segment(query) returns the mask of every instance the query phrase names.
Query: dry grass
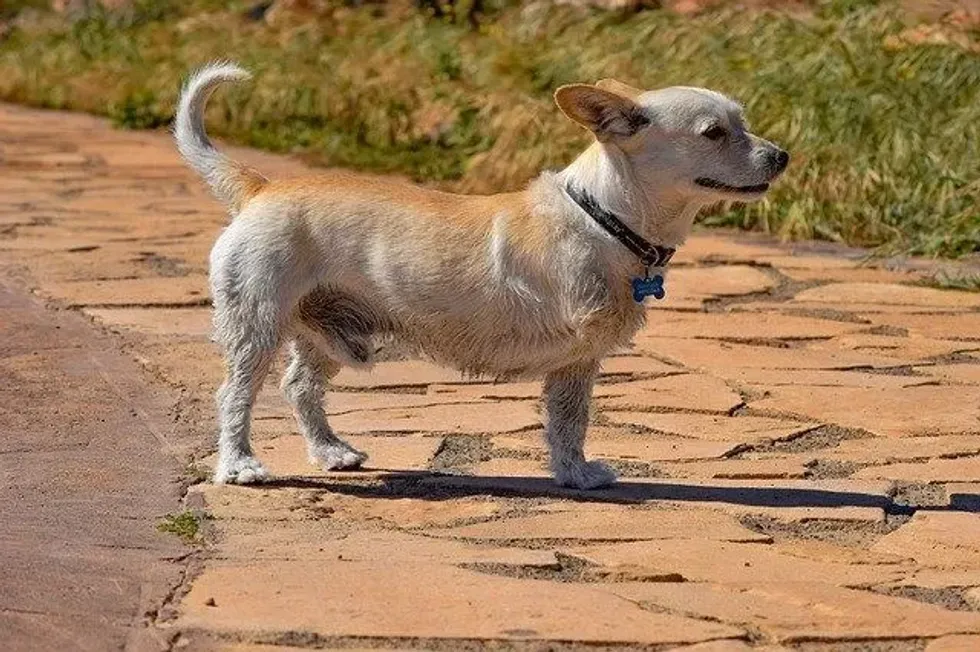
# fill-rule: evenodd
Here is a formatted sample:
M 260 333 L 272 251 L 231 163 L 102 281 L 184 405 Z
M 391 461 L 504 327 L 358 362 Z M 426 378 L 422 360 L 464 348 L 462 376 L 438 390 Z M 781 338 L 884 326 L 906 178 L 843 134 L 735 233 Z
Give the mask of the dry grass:
M 795 156 L 786 177 L 763 204 L 716 211 L 705 222 L 767 231 L 788 238 L 821 238 L 889 250 L 954 257 L 980 250 L 980 155 L 980 42 L 975 22 L 938 18 L 924 26 L 905 23 L 896 6 L 849 0 L 796 4 L 792 13 L 734 11 L 722 8 L 690 18 L 663 11 L 604 13 L 541 2 L 484 6 L 478 28 L 463 20 L 437 19 L 402 1 L 356 7 L 322 1 L 314 12 L 283 13 L 257 20 L 248 15 L 253 4 L 215 0 L 143 0 L 121 13 L 95 12 L 73 23 L 43 13 L 27 17 L 0 44 L 0 97 L 19 102 L 105 114 L 127 128 L 154 128 L 168 123 L 181 79 L 190 69 L 214 57 L 235 59 L 256 72 L 255 85 L 220 94 L 212 103 L 209 124 L 215 134 L 262 148 L 301 153 L 317 163 L 404 174 L 448 188 L 479 192 L 517 188 L 540 169 L 564 164 L 586 143 L 586 135 L 563 119 L 549 97 L 558 84 L 613 76 L 646 88 L 678 84 L 710 86 L 742 100 L 754 130 L 786 146 Z

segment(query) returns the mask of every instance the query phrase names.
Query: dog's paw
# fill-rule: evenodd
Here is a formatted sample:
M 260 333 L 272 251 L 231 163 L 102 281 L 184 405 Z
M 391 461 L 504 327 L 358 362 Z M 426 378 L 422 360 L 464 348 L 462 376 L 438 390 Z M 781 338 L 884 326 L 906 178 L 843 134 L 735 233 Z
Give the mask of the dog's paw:
M 250 456 L 244 456 L 235 458 L 226 462 L 219 462 L 213 480 L 215 484 L 253 484 L 265 481 L 268 477 L 268 472 L 257 458 Z
M 355 449 L 344 442 L 338 442 L 334 444 L 318 446 L 310 451 L 310 463 L 318 466 L 324 470 L 351 470 L 360 468 L 367 459 L 368 455 Z
M 554 469 L 555 480 L 560 486 L 585 490 L 605 487 L 615 483 L 617 477 L 615 472 L 605 463 L 598 461 L 590 461 L 564 465 Z

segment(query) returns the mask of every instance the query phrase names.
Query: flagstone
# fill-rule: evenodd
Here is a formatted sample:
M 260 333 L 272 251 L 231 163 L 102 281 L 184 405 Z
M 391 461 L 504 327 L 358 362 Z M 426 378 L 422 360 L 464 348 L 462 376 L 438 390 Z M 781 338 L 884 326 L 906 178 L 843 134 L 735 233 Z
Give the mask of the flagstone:
M 749 530 L 728 515 L 708 510 L 639 509 L 623 506 L 617 509 L 578 511 L 573 514 L 556 512 L 490 521 L 451 529 L 432 532 L 433 535 L 485 540 L 555 539 L 597 540 L 602 541 L 680 539 L 735 541 L 768 541 L 769 537 Z
M 179 309 L 155 308 L 84 308 L 83 312 L 113 330 L 128 331 L 145 334 L 158 335 L 208 337 L 212 331 L 211 310 L 206 308 L 185 308 Z
M 960 512 L 936 512 L 919 510 L 915 513 L 910 522 L 885 536 L 875 543 L 872 550 L 907 555 L 923 565 L 938 568 L 959 568 L 980 569 L 980 514 Z
M 168 307 L 176 307 L 182 305 L 195 306 L 208 301 L 207 277 L 190 275 L 174 278 L 147 278 L 82 281 L 48 284 L 43 290 L 44 296 L 65 302 L 69 307 L 92 306 L 148 306 L 164 305 Z
M 938 307 L 980 307 L 980 294 L 953 290 L 943 290 L 918 286 L 883 283 L 867 283 L 833 283 L 805 290 L 795 295 L 796 301 L 834 302 L 845 306 L 853 304 L 903 305 Z
M 763 399 L 749 401 L 750 407 L 761 410 L 774 410 L 846 427 L 863 429 L 878 435 L 891 437 L 954 434 L 980 431 L 980 387 L 958 386 L 911 386 L 899 389 L 893 388 L 786 386 L 769 389 Z
M 925 648 L 925 652 L 974 652 L 980 649 L 980 635 L 954 635 L 939 638 L 930 642 Z
M 907 482 L 926 483 L 934 483 L 956 481 L 969 481 L 980 482 L 980 457 L 973 457 L 950 459 L 933 459 L 923 462 L 916 462 L 889 464 L 864 468 L 854 473 L 853 477 L 858 478 L 899 480 Z
M 185 599 L 177 626 L 235 632 L 248 631 L 312 632 L 322 636 L 526 639 L 556 639 L 570 641 L 665 643 L 682 643 L 741 636 L 739 628 L 648 611 L 597 586 L 555 583 L 500 577 L 436 564 L 334 561 L 330 562 L 286 562 L 254 564 L 223 562 L 212 564 L 195 581 Z M 479 618 L 472 618 L 474 604 L 479 606 Z
M 641 343 L 663 337 L 679 338 L 790 339 L 815 339 L 855 332 L 867 327 L 860 324 L 773 313 L 763 315 L 741 312 L 696 313 L 659 310 L 648 317 L 648 325 L 637 334 L 636 342 Z
M 609 411 L 604 414 L 611 423 L 630 424 L 688 438 L 745 443 L 753 443 L 785 439 L 806 431 L 819 424 L 813 422 L 800 422 L 766 417 L 738 416 L 733 417 L 707 414 L 679 413 L 627 412 Z
M 540 428 L 541 418 L 536 401 L 497 402 L 473 403 L 465 405 L 430 405 L 422 407 L 386 408 L 364 411 L 342 413 L 331 418 L 331 426 L 340 433 L 358 434 L 374 432 L 401 433 L 502 433 Z
M 651 433 L 633 433 L 617 427 L 594 426 L 589 428 L 585 446 L 588 455 L 594 457 L 655 462 L 669 460 L 702 459 L 718 458 L 732 450 L 736 445 L 729 441 L 706 440 Z M 496 436 L 491 439 L 496 449 L 506 449 L 540 455 L 548 452 L 539 432 Z M 608 412 L 609 416 L 621 413 Z
M 907 329 L 912 334 L 926 337 L 974 340 L 980 339 L 980 312 L 967 312 L 969 313 L 936 315 L 920 314 L 881 314 L 869 315 L 869 319 L 877 326 L 883 326 Z
M 686 613 L 733 623 L 751 623 L 763 633 L 781 643 L 809 641 L 849 641 L 854 640 L 934 637 L 943 635 L 980 632 L 980 614 L 950 611 L 930 604 L 837 586 L 820 581 L 819 577 L 808 579 L 801 574 L 791 582 L 687 583 L 623 583 L 610 585 L 610 590 L 626 597 L 676 612 Z
M 868 438 L 843 440 L 832 449 L 821 454 L 825 457 L 863 464 L 880 464 L 890 462 L 920 460 L 924 458 L 949 457 L 960 457 L 966 455 L 980 455 L 980 434 L 967 434 L 893 438 Z
M 859 564 L 818 560 L 780 554 L 777 547 L 756 543 L 737 543 L 698 538 L 692 540 L 661 540 L 637 542 L 613 543 L 566 549 L 568 553 L 602 567 L 594 572 L 599 576 L 612 579 L 642 581 L 652 578 L 678 576 L 680 581 L 731 584 L 757 582 L 761 583 L 796 582 L 803 579 L 842 586 L 857 586 L 899 578 L 903 572 L 893 564 Z
M 647 409 L 653 407 L 686 409 L 717 412 L 725 412 L 738 406 L 742 401 L 741 397 L 721 379 L 704 374 L 682 374 L 624 384 L 606 386 L 610 390 L 621 390 L 624 395 L 598 398 L 600 407 L 609 410 Z
M 894 358 L 872 353 L 839 349 L 822 349 L 803 346 L 791 348 L 763 345 L 754 345 L 711 340 L 659 337 L 650 337 L 642 341 L 638 348 L 693 369 L 712 371 L 752 368 L 773 369 L 798 369 L 802 370 L 817 369 L 846 369 L 864 367 L 892 367 L 897 364 Z

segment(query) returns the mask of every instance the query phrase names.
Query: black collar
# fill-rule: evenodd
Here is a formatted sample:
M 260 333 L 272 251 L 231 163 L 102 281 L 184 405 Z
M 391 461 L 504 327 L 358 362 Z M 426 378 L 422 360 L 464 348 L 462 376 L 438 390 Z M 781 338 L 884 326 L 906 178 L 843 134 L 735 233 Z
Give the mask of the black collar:
M 643 264 L 646 268 L 666 266 L 676 251 L 676 249 L 651 244 L 629 227 L 614 214 L 600 207 L 592 196 L 577 190 L 567 184 L 565 190 L 575 203 L 609 233 L 634 254 Z

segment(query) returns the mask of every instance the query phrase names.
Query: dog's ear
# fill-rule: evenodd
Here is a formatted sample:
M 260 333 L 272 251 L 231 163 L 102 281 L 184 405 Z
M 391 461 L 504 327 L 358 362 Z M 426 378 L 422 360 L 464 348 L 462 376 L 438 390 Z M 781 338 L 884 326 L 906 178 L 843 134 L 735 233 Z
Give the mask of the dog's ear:
M 608 78 L 600 80 L 596 83 L 596 87 L 605 90 L 612 92 L 635 101 L 644 91 L 614 79 Z
M 616 93 L 586 84 L 574 84 L 560 87 L 555 94 L 556 104 L 570 119 L 592 131 L 602 143 L 614 138 L 631 136 L 650 123 L 639 105 L 632 100 Z

